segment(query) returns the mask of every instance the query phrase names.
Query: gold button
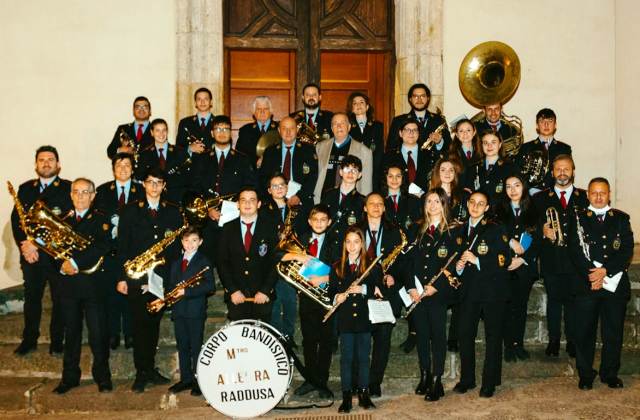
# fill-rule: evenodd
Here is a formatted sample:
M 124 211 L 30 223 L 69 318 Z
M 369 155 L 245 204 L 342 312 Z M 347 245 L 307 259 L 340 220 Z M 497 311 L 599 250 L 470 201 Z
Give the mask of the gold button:
M 249 261 L 251 259 L 249 257 L 245 257 L 245 261 Z
M 154 235 L 154 239 L 158 239 L 158 235 Z
M 357 313 L 353 313 L 353 317 L 357 317 Z
M 605 245 L 603 245 L 603 249 L 606 249 L 608 247 Z
M 355 307 L 357 306 L 357 303 L 353 303 L 352 306 Z
M 604 235 L 603 234 L 602 239 L 606 239 L 606 235 Z
M 248 271 L 244 271 L 244 274 L 247 275 L 250 273 Z

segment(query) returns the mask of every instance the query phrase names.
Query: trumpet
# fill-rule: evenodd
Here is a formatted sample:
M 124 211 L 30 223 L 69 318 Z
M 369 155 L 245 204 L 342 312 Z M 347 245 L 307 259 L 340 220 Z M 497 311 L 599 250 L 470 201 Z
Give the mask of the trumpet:
M 555 245 L 560 247 L 565 246 L 564 238 L 560 220 L 558 212 L 555 207 L 549 207 L 546 211 L 546 218 L 547 222 L 551 227 L 555 233 L 556 239 L 553 241 Z
M 119 134 L 119 136 L 121 147 L 129 147 L 134 150 L 133 154 L 134 160 L 134 166 L 137 166 L 139 155 L 139 150 L 140 144 L 131 139 L 131 138 L 121 127 Z
M 206 199 L 198 195 L 193 196 L 184 206 L 184 210 L 187 220 L 194 224 L 202 224 L 207 218 L 209 209 L 213 209 L 220 210 L 223 201 L 235 201 L 237 197 L 237 194 L 228 194 L 224 195 L 217 195 Z
M 428 139 L 422 144 L 421 149 L 424 150 L 431 150 L 435 144 L 436 143 L 432 140 Z M 447 126 L 446 120 L 445 121 L 432 132 L 439 135 Z
M 147 303 L 147 309 L 149 313 L 158 313 L 164 306 L 168 307 L 172 306 L 181 299 L 185 295 L 179 296 L 177 295 L 179 291 L 191 287 L 198 285 L 204 276 L 204 273 L 211 268 L 207 266 L 191 277 L 177 284 L 175 288 L 168 293 L 164 295 L 164 298 L 159 298 L 151 302 Z

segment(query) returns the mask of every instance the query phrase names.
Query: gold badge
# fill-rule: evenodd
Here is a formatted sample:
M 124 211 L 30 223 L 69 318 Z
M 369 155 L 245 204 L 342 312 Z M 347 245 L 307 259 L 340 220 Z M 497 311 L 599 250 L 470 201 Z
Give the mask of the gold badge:
M 54 186 L 57 186 L 55 187 L 59 186 L 60 182 L 57 180 L 53 182 Z
M 446 258 L 448 254 L 448 250 L 446 246 L 445 245 L 441 245 L 437 251 L 437 256 L 440 258 Z
M 593 213 L 592 211 L 588 211 L 587 214 L 588 217 L 590 217 L 594 214 Z
M 110 190 L 114 190 L 115 189 L 115 185 L 112 183 L 110 186 Z
M 139 205 L 140 208 L 144 207 L 144 203 L 143 201 L 139 201 L 138 205 Z
M 621 246 L 621 242 L 619 238 L 614 239 L 614 240 L 612 245 L 614 250 L 619 250 Z
M 59 206 L 58 208 L 57 206 L 51 209 L 51 212 L 56 216 L 60 216 L 62 213 L 62 211 Z
M 486 240 L 482 240 L 480 244 L 478 245 L 477 249 L 477 253 L 482 256 L 487 255 L 487 254 L 489 250 L 488 246 L 485 241 Z
M 109 229 L 109 225 L 105 223 L 105 224 L 102 225 L 102 227 L 104 231 L 108 231 Z
M 355 216 L 352 212 L 347 219 L 347 222 L 349 226 L 350 226 L 356 223 L 357 221 Z
M 376 146 L 376 144 L 372 142 L 371 146 L 370 144 L 370 150 L 373 152 L 371 153 L 375 152 Z
M 457 245 L 461 245 L 462 243 L 462 239 L 461 237 L 457 237 L 456 240 Z
M 302 168 L 303 170 L 303 174 L 306 175 L 310 173 L 310 167 L 305 163 L 304 163 Z
M 497 184 L 495 190 L 496 193 L 501 193 L 503 190 L 503 186 L 502 182 L 501 182 Z
M 509 242 L 508 241 L 508 237 L 506 235 L 502 235 L 502 238 L 505 243 Z
M 171 236 L 172 232 L 172 230 L 168 229 L 166 229 L 164 233 L 164 237 L 166 238 L 170 236 Z
M 501 254 L 498 254 L 498 263 L 499 267 L 504 267 L 505 263 L 505 256 Z

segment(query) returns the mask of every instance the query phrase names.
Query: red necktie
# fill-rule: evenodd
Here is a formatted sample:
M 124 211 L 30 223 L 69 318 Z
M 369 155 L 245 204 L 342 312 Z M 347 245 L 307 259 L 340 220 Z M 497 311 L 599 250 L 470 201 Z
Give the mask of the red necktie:
M 473 235 L 474 231 L 474 227 L 470 225 L 469 224 L 468 237 L 469 238 L 471 238 Z
M 79 222 L 83 219 L 82 218 L 80 215 L 76 215 L 76 221 Z
M 181 271 L 184 273 L 186 270 L 188 265 L 188 261 L 186 258 L 182 260 L 181 265 Z
M 150 208 L 149 209 L 149 213 L 152 218 L 155 218 L 157 216 L 158 212 L 156 209 Z
M 311 243 L 310 243 L 308 248 L 309 254 L 313 256 L 313 257 L 317 257 L 318 249 L 318 239 L 316 238 L 315 237 Z
M 466 154 L 467 159 L 469 159 L 470 160 L 472 156 L 472 152 L 471 151 L 467 151 Z
M 121 207 L 125 205 L 126 204 L 125 189 L 124 191 L 125 187 L 123 186 L 122 185 L 122 190 L 119 196 L 118 203 L 118 207 Z
M 163 151 L 164 153 L 164 149 L 162 148 L 160 149 L 158 149 L 159 154 L 158 158 L 159 162 L 159 165 L 160 169 L 164 170 L 166 165 L 166 161 Z
M 219 194 L 221 190 L 221 178 L 223 173 L 225 160 L 224 153 L 221 152 L 220 157 L 218 161 L 218 170 L 216 178 L 216 192 Z
M 429 233 L 432 237 L 434 235 L 435 231 L 435 227 L 434 225 L 430 225 L 429 229 Z
M 308 126 L 313 130 L 315 130 L 315 126 L 313 118 L 313 114 L 307 114 Z
M 346 195 L 345 193 L 341 193 L 341 198 L 339 204 L 340 205 L 342 205 L 346 199 Z
M 397 195 L 395 194 L 393 195 L 392 196 L 393 203 L 394 205 L 394 209 L 397 214 L 398 210 L 398 206 Z
M 287 182 L 290 180 L 291 162 L 291 147 L 293 146 L 287 146 L 287 151 L 285 157 L 283 166 L 282 171 L 285 178 Z
M 252 238 L 251 228 L 253 224 L 253 222 L 248 222 L 250 223 L 241 222 L 245 224 L 246 230 L 244 237 L 244 247 L 247 254 L 248 254 L 251 246 Z
M 369 246 L 367 250 L 367 254 L 370 259 L 374 259 L 376 257 L 377 251 L 377 241 L 376 239 L 377 235 L 377 231 L 370 231 L 370 242 Z
M 568 204 L 565 196 L 566 192 L 564 191 L 562 191 L 560 192 L 561 196 L 560 201 L 563 208 L 564 209 L 566 209 Z
M 413 183 L 416 177 L 416 168 L 415 163 L 412 157 L 412 151 L 408 151 L 407 163 L 408 177 L 408 181 L 409 183 Z
M 355 272 L 357 265 L 355 263 L 351 263 L 353 264 L 350 264 L 350 269 L 352 273 Z
M 491 128 L 494 132 L 497 132 L 498 130 L 498 126 L 497 122 L 496 124 L 490 124 L 492 123 L 489 124 Z
M 136 134 L 136 139 L 138 142 L 141 141 L 141 140 L 143 136 L 143 126 L 141 123 L 138 127 Z
M 204 118 L 199 119 L 201 120 L 200 128 L 203 130 L 206 128 L 206 119 Z

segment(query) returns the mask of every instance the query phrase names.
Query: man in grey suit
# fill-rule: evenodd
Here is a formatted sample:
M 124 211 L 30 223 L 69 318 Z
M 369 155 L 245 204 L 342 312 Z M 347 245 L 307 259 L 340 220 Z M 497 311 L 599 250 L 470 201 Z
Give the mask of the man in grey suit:
M 339 170 L 339 162 L 347 155 L 353 155 L 358 157 L 362 162 L 362 176 L 357 184 L 357 189 L 361 194 L 366 195 L 372 191 L 373 174 L 372 157 L 372 152 L 367 146 L 360 142 L 355 140 L 349 135 L 350 127 L 349 119 L 346 113 L 339 112 L 333 115 L 331 122 L 331 127 L 334 134 L 333 138 L 321 141 L 316 144 L 316 151 L 318 159 L 318 177 L 314 192 L 314 203 L 319 203 L 323 192 L 340 185 Z

